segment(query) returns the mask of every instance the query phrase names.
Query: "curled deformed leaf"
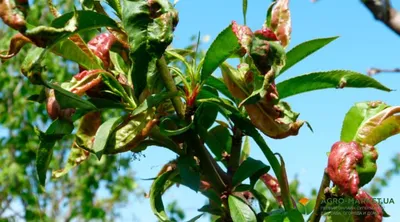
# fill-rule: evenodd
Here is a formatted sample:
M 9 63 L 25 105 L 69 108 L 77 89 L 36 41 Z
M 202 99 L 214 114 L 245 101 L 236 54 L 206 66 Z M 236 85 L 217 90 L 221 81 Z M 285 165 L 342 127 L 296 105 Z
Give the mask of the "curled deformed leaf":
M 3 0 L 1 1 L 0 2 L 0 17 L 6 25 L 16 30 L 23 32 L 26 30 L 26 22 L 24 17 L 24 13 L 19 9 L 23 8 L 17 6 L 22 3 L 23 4 L 27 3 L 27 1 L 17 1 L 17 5 L 14 0 Z
M 9 59 L 15 56 L 22 48 L 24 46 L 28 43 L 31 43 L 30 39 L 26 37 L 20 33 L 19 33 L 15 35 L 14 35 L 10 41 L 10 44 L 8 52 L 4 55 L 0 55 L 0 59 L 7 60 L 5 59 Z
M 270 25 L 272 29 L 276 33 L 277 37 L 281 43 L 282 46 L 285 47 L 289 44 L 291 36 L 291 17 L 289 7 L 289 0 L 278 0 L 274 6 L 272 10 L 271 19 Z
M 388 107 L 373 116 L 369 118 L 360 125 L 356 135 L 355 136 L 355 140 L 366 144 L 375 145 L 389 137 L 396 134 L 400 133 L 400 116 L 394 115 L 400 113 L 400 106 L 396 106 L 394 107 Z
M 110 65 L 110 53 L 109 53 L 112 46 L 117 40 L 112 34 L 108 33 L 102 33 L 94 38 L 88 42 L 88 46 L 91 51 L 98 57 L 100 58 L 103 63 L 105 69 L 108 69 Z
M 87 114 L 83 117 L 81 121 L 73 144 L 66 164 L 63 169 L 53 171 L 52 176 L 54 178 L 58 178 L 68 173 L 72 169 L 80 164 L 88 158 L 90 153 L 86 150 L 92 148 L 94 136 L 101 123 L 101 117 L 99 112 L 92 112 Z
M 119 125 L 118 127 L 109 140 L 108 143 L 109 148 L 106 150 L 111 153 L 129 151 L 133 149 L 142 141 L 147 138 L 151 130 L 155 125 L 156 121 L 153 118 L 153 114 L 150 110 L 150 112 L 146 112 L 129 118 Z
M 265 27 L 260 30 L 256 31 L 252 40 L 252 43 L 250 51 L 251 58 L 253 59 L 255 65 L 261 74 L 261 75 L 265 75 L 270 71 L 273 66 L 281 67 L 285 65 L 285 61 L 286 55 L 284 50 L 282 46 L 276 41 L 276 37 L 274 33 L 270 30 Z
M 282 205 L 283 204 L 281 194 L 281 188 L 280 188 L 278 180 L 269 174 L 265 174 L 261 176 L 260 179 L 266 186 L 269 189 L 273 196 L 280 205 Z
M 304 123 L 303 121 L 297 121 L 298 114 L 292 111 L 287 103 L 279 100 L 278 94 L 273 79 L 273 73 L 267 73 L 269 74 L 264 76 L 263 90 L 265 91 L 262 96 L 260 95 L 259 101 L 255 103 L 249 104 L 244 103 L 247 112 L 253 124 L 265 134 L 270 137 L 280 139 L 292 135 L 297 135 L 300 128 Z M 227 64 L 222 64 L 221 69 L 225 84 L 233 96 L 241 100 L 241 101 L 247 98 L 250 94 L 252 86 L 247 83 L 246 75 L 235 69 Z
M 54 120 L 58 118 L 71 119 L 72 115 L 75 113 L 75 109 L 74 108 L 70 108 L 62 109 L 56 98 L 55 93 L 53 89 L 49 89 L 51 90 L 46 90 L 46 98 L 47 96 L 46 103 L 46 109 L 50 117 L 50 118 Z

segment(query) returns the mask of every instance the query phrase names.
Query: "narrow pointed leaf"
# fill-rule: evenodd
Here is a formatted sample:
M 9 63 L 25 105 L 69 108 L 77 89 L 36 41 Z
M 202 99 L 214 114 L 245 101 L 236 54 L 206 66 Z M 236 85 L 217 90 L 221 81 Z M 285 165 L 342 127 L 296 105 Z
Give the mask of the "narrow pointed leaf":
M 333 71 L 316 72 L 308 74 L 295 77 L 284 81 L 277 84 L 277 88 L 281 99 L 302 93 L 317 90 L 329 88 L 342 88 L 346 87 L 353 88 L 373 88 L 385 91 L 391 91 L 391 90 L 374 79 L 368 76 L 356 72 L 345 70 L 331 70 Z
M 237 37 L 233 30 L 233 25 L 231 24 L 221 32 L 213 42 L 210 47 L 207 51 L 205 56 L 203 65 L 201 73 L 201 80 L 204 81 L 228 58 L 234 53 L 238 51 L 241 47 Z
M 286 57 L 286 61 L 285 65 L 276 76 L 277 77 L 290 68 L 307 57 L 325 46 L 334 40 L 338 38 L 338 36 L 333 36 L 335 37 L 321 38 L 315 39 L 304 42 L 296 46 L 288 52 L 287 51 Z
M 245 222 L 243 221 L 250 222 L 256 222 L 257 220 L 255 215 L 251 208 L 239 198 L 232 195 L 228 196 L 228 201 L 230 213 L 233 222 Z

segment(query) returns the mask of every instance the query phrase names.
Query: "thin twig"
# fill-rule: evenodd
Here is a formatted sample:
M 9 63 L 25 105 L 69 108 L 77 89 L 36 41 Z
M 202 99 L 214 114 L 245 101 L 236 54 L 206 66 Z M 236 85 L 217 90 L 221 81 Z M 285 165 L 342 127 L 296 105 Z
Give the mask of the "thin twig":
M 368 69 L 367 73 L 370 77 L 371 76 L 384 72 L 389 73 L 400 73 L 400 68 L 388 69 L 373 68 L 369 68 L 371 69 Z
M 308 221 L 311 222 L 319 222 L 321 217 L 321 211 L 322 211 L 321 207 L 321 203 L 324 198 L 325 200 L 325 190 L 328 186 L 329 188 L 330 180 L 330 179 L 325 169 L 324 172 L 320 187 L 317 195 L 316 204 L 315 204 L 313 212 Z
M 399 35 L 400 35 L 400 12 L 393 8 L 391 4 L 390 0 L 361 0 L 362 3 L 367 7 L 377 20 L 383 22 L 386 26 Z

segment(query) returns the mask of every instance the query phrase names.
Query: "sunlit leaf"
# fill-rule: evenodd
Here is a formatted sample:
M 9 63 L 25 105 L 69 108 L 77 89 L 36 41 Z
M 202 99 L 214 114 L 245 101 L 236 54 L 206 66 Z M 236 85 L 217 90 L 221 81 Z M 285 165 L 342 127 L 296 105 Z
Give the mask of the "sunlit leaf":
M 325 46 L 334 40 L 338 38 L 338 36 L 333 36 L 335 37 L 321 38 L 315 39 L 304 42 L 296 46 L 286 53 L 286 61 L 285 65 L 276 76 L 277 77 L 290 68 L 307 57 Z
M 347 87 L 352 88 L 373 88 L 385 91 L 391 91 L 391 90 L 374 79 L 370 77 L 353 71 L 345 70 L 331 70 L 333 71 L 316 72 L 308 74 L 295 77 L 284 81 L 277 84 L 277 88 L 281 99 L 302 93 L 317 90 L 329 88 L 343 88 Z
M 232 218 L 233 222 L 245 222 L 243 221 L 250 222 L 256 222 L 257 220 L 255 215 L 253 211 L 250 207 L 250 206 L 245 203 L 240 199 L 239 198 L 232 195 L 231 194 L 228 198 L 228 202 L 229 206 L 230 214 Z

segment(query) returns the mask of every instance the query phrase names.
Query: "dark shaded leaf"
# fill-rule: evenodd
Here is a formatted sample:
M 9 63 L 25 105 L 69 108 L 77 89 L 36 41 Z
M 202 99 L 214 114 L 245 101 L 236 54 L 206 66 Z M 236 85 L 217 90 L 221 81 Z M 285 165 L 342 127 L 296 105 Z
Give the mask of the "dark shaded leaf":
M 268 172 L 270 168 L 269 166 L 265 165 L 262 161 L 253 159 L 254 158 L 249 157 L 243 162 L 241 164 L 233 176 L 232 180 L 233 186 L 237 185 L 248 178 L 251 178 L 255 176 L 256 177 L 252 179 L 252 184 L 253 186 L 260 176 Z
M 99 161 L 101 157 L 105 148 L 106 148 L 108 140 L 112 132 L 118 124 L 122 121 L 122 117 L 115 117 L 110 119 L 109 119 L 100 126 L 96 133 L 94 142 L 93 147 L 93 149 Z
M 162 199 L 162 194 L 170 187 L 174 184 L 173 179 L 177 176 L 177 172 L 175 171 L 167 171 L 156 178 L 153 183 L 150 190 L 150 204 L 153 212 L 157 217 L 160 221 L 169 221 L 169 219 L 165 211 Z
M 222 156 L 224 152 L 230 153 L 230 151 L 232 144 L 232 139 L 231 135 L 229 131 L 226 127 L 219 125 L 217 126 L 216 126 L 210 130 L 209 131 L 205 141 L 207 145 L 213 153 L 216 156 L 217 160 L 221 160 Z
M 198 192 L 198 191 L 200 187 L 200 173 L 197 166 L 196 162 L 193 157 L 187 156 L 182 157 L 178 158 L 177 165 L 179 170 L 179 174 L 182 180 L 182 184 L 183 184 L 196 192 Z

